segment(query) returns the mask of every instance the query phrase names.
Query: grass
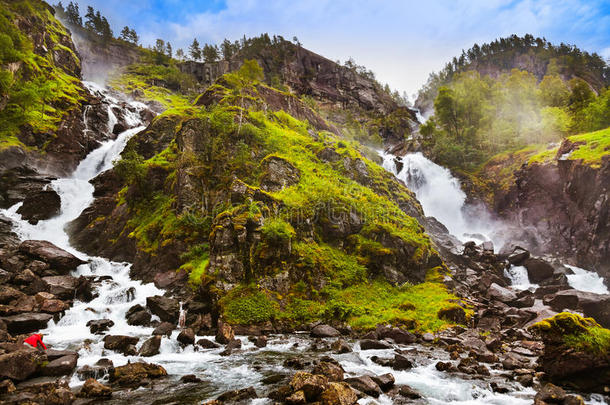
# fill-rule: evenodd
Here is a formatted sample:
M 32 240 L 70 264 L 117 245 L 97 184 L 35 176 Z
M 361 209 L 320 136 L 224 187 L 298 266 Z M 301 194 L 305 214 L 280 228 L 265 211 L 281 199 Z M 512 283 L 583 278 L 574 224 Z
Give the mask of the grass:
M 594 132 L 578 135 L 568 137 L 569 141 L 578 144 L 583 143 L 570 154 L 569 159 L 582 159 L 583 162 L 595 168 L 599 168 L 601 165 L 602 157 L 606 155 L 610 154 L 610 128 L 606 128 L 606 129 Z

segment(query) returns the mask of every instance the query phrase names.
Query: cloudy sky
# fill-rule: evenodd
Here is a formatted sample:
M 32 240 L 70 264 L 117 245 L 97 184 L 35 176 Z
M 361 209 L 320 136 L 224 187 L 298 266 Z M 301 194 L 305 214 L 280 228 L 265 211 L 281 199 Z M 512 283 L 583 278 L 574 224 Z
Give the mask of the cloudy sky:
M 303 46 L 331 59 L 344 61 L 351 57 L 358 63 L 374 71 L 380 81 L 411 95 L 423 84 L 431 71 L 439 70 L 450 59 L 476 42 L 480 44 L 510 34 L 542 36 L 555 43 L 563 42 L 576 45 L 590 52 L 597 52 L 610 59 L 610 0 L 420 0 L 416 1 L 402 0 L 212 0 L 78 0 L 82 14 L 89 4 L 107 16 L 116 32 L 126 25 L 135 28 L 145 45 L 152 44 L 157 37 L 170 41 L 174 49 L 188 46 L 195 36 L 201 43 L 219 43 L 225 38 L 233 40 L 244 36 L 254 36 L 264 32 L 281 35 L 288 39 L 296 35 Z

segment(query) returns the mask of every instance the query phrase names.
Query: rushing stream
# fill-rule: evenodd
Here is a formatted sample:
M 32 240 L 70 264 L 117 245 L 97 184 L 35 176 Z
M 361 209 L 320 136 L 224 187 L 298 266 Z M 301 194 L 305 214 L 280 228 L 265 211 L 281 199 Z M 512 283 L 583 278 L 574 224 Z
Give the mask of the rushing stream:
M 88 181 L 112 167 L 129 138 L 143 128 L 137 111 L 143 107 L 140 103 L 132 103 L 130 111 L 126 111 L 128 124 L 133 127 L 122 133 L 114 140 L 105 142 L 85 158 L 71 176 L 53 181 L 50 186 L 61 196 L 61 212 L 59 216 L 31 225 L 16 214 L 19 204 L 0 212 L 13 220 L 14 230 L 21 239 L 47 240 L 89 262 L 81 266 L 72 274 L 99 277 L 97 292 L 98 296 L 88 303 L 77 301 L 56 324 L 52 320 L 44 331 L 46 343 L 53 348 L 79 350 L 78 368 L 94 364 L 102 358 L 108 358 L 117 366 L 139 360 L 139 356 L 125 356 L 103 348 L 103 335 L 92 334 L 86 324 L 90 320 L 105 318 L 115 322 L 107 334 L 136 336 L 140 338 L 137 348 L 151 335 L 153 327 L 128 326 L 124 314 L 135 304 L 146 306 L 146 297 L 164 294 L 152 284 L 144 284 L 129 277 L 130 264 L 113 262 L 100 257 L 91 257 L 71 247 L 64 227 L 92 203 L 94 187 Z M 265 378 L 279 374 L 287 377 L 295 371 L 282 366 L 285 359 L 297 356 L 306 362 L 330 353 L 326 350 L 318 350 L 309 335 L 270 336 L 267 348 L 259 349 L 245 337 L 240 337 L 243 347 L 229 356 L 221 356 L 222 349 L 202 349 L 192 345 L 183 348 L 176 340 L 178 329 L 170 337 L 163 337 L 159 354 L 143 360 L 162 365 L 170 375 L 169 381 L 131 392 L 116 392 L 111 402 L 164 403 L 174 401 L 182 403 L 200 403 L 225 391 L 253 386 L 261 398 L 252 403 L 271 403 L 265 396 L 273 387 L 264 383 Z M 530 404 L 535 393 L 533 389 L 523 387 L 515 383 L 505 383 L 511 392 L 504 394 L 495 393 L 490 389 L 489 381 L 471 379 L 437 371 L 433 365 L 439 360 L 448 360 L 448 354 L 443 350 L 417 345 L 395 345 L 396 350 L 411 350 L 415 367 L 407 371 L 397 371 L 378 365 L 371 360 L 371 356 L 392 357 L 394 350 L 375 350 L 361 351 L 357 342 L 350 342 L 355 347 L 352 353 L 332 356 L 342 364 L 349 375 L 393 373 L 397 384 L 408 384 L 426 397 L 421 403 L 440 404 Z M 405 159 L 405 169 L 396 175 L 415 189 L 428 215 L 435 215 L 456 234 L 471 233 L 470 221 L 461 214 L 465 196 L 447 170 L 435 165 L 420 154 L 414 154 Z M 117 122 L 112 109 L 118 107 L 118 102 L 96 85 L 88 84 L 89 88 L 104 97 L 109 105 L 109 128 Z M 178 379 L 185 374 L 195 374 L 204 381 L 199 384 L 182 385 Z M 79 386 L 82 382 L 76 372 L 71 381 L 71 386 Z M 392 399 L 382 395 L 376 402 L 391 405 Z M 476 227 L 476 232 L 484 232 L 483 228 Z M 362 399 L 361 404 L 371 401 Z M 576 277 L 581 274 L 574 269 Z

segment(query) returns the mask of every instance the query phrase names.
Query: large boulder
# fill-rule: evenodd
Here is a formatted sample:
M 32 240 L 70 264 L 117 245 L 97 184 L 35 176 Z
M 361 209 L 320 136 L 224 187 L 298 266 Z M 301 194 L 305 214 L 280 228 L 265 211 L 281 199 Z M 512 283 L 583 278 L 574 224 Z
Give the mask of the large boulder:
M 112 389 L 109 387 L 99 382 L 93 378 L 88 378 L 85 382 L 82 387 L 77 396 L 81 398 L 107 398 L 111 397 L 112 393 Z
M 487 294 L 490 299 L 493 299 L 504 303 L 508 303 L 517 300 L 517 296 L 516 293 L 493 282 L 488 289 Z
M 175 329 L 175 325 L 171 323 L 167 322 L 162 322 L 153 330 L 152 334 L 155 335 L 164 335 L 169 337 L 174 329 Z
M 234 332 L 230 325 L 224 322 L 219 321 L 217 331 L 215 338 L 216 342 L 223 344 L 227 344 L 234 339 Z
M 317 375 L 305 372 L 297 372 L 291 380 L 289 384 L 293 392 L 303 391 L 306 400 L 310 402 L 316 401 L 321 394 L 328 388 L 328 380 L 325 376 Z
M 379 386 L 370 376 L 364 375 L 365 376 L 354 377 L 345 379 L 345 382 L 349 384 L 353 388 L 357 390 L 373 397 L 378 398 L 382 393 L 382 392 Z
M 87 322 L 86 326 L 90 328 L 90 332 L 93 334 L 103 334 L 103 332 L 107 331 L 110 327 L 114 326 L 114 322 L 112 320 L 108 319 L 99 319 L 97 320 L 91 320 Z
M 143 357 L 150 357 L 159 354 L 159 351 L 162 338 L 160 335 L 154 335 L 143 343 L 142 347 L 140 349 L 138 354 Z
M 66 273 L 73 270 L 80 265 L 87 263 L 68 252 L 47 241 L 35 240 L 25 240 L 19 247 L 20 251 L 29 256 L 50 264 L 53 269 Z
M 167 371 L 162 366 L 154 364 L 142 362 L 136 362 L 117 367 L 111 370 L 110 375 L 110 382 L 115 383 L 122 387 L 128 387 L 135 388 L 147 384 L 152 379 L 156 379 L 167 376 Z
M 51 189 L 47 190 L 40 190 L 30 194 L 24 199 L 23 203 L 16 212 L 22 216 L 22 218 L 33 224 L 37 224 L 39 220 L 45 220 L 50 218 L 59 214 L 61 209 L 61 200 L 58 194 L 54 190 Z
M 45 328 L 47 324 L 53 317 L 52 315 L 44 313 L 23 313 L 21 314 L 0 318 L 6 325 L 8 332 L 12 334 L 12 335 L 27 334 L 38 331 Z
M 323 324 L 315 326 L 310 333 L 312 337 L 322 338 L 331 337 L 337 337 L 341 335 L 341 333 L 336 329 L 328 325 Z
M 539 283 L 543 281 L 552 277 L 555 271 L 555 270 L 551 264 L 539 258 L 529 258 L 522 263 L 527 270 L 529 279 L 531 283 Z
M 72 276 L 68 275 L 63 275 L 61 276 L 53 276 L 43 277 L 42 280 L 46 285 L 49 292 L 54 295 L 61 299 L 69 300 L 74 298 L 76 290 L 78 286 L 78 279 Z
M 328 384 L 328 388 L 320 394 L 320 401 L 322 405 L 351 405 L 356 404 L 358 398 L 355 392 L 350 387 L 347 383 L 343 382 L 332 382 Z
M 195 335 L 194 331 L 190 328 L 185 328 L 187 329 L 182 330 L 177 337 L 178 342 L 179 342 L 184 345 L 190 345 L 195 343 Z
M 178 301 L 174 299 L 162 296 L 154 296 L 150 297 L 147 297 L 146 304 L 151 313 L 158 316 L 162 321 L 169 322 L 175 324 L 178 322 L 180 307 L 180 305 Z
M 104 344 L 104 348 L 110 350 L 116 351 L 125 354 L 130 354 L 132 348 L 138 343 L 139 339 L 138 337 L 134 337 L 122 335 L 108 335 L 103 338 Z
M 0 355 L 0 377 L 5 378 L 9 378 L 15 381 L 23 381 L 36 373 L 47 360 L 46 354 L 37 350 L 23 346 L 23 349 L 9 353 Z
M 43 367 L 41 371 L 44 376 L 60 376 L 69 375 L 73 372 L 77 365 L 78 355 L 66 355 L 51 361 L 47 365 Z

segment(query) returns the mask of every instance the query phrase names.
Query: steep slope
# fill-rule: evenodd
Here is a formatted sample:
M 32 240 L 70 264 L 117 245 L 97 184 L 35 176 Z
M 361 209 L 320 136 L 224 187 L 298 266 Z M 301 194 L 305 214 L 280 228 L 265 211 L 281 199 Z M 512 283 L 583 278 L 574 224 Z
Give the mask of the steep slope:
M 72 224 L 73 242 L 82 249 L 133 263 L 132 274 L 195 300 L 232 323 L 248 324 L 272 321 L 278 328 L 318 319 L 344 321 L 361 328 L 372 328 L 381 320 L 421 330 L 437 329 L 449 322 L 438 318 L 438 310 L 456 305 L 447 300 L 452 298 L 437 276 L 443 269 L 441 260 L 417 219 L 423 214 L 412 193 L 379 166 L 363 156 L 358 143 L 346 142 L 330 131 L 334 128 L 293 95 L 273 89 L 249 76 L 250 61 L 235 74 L 226 74 L 198 98 L 196 105 L 165 111 L 144 131 L 131 139 L 116 168 L 95 180 L 97 201 Z M 193 294 L 184 286 L 188 283 L 195 289 Z M 401 287 L 406 281 L 414 284 Z

